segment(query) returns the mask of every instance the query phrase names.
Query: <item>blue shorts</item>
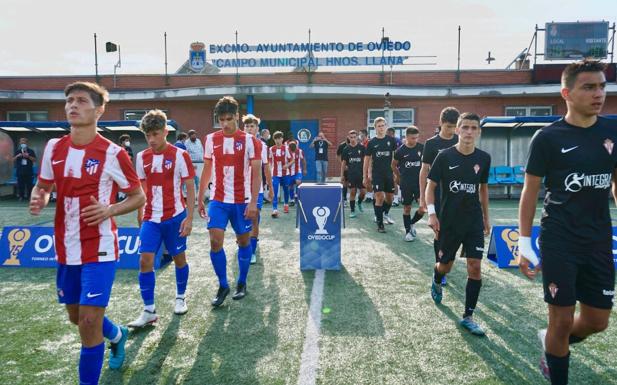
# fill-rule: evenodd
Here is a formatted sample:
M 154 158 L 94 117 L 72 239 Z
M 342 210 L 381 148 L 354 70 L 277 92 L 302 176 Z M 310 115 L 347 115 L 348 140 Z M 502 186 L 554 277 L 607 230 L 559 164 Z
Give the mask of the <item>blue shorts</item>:
M 152 253 L 156 254 L 160 247 L 163 241 L 167 251 L 172 257 L 177 255 L 186 250 L 186 237 L 179 237 L 182 222 L 187 216 L 186 210 L 170 219 L 159 223 L 148 221 L 143 222 L 140 231 L 140 240 L 139 253 Z
M 264 194 L 263 193 L 259 193 L 257 202 L 257 206 L 258 210 L 261 210 L 263 205 L 264 198 Z
M 302 181 L 302 173 L 296 173 L 298 174 L 290 175 L 289 178 L 289 184 L 292 184 L 296 182 L 297 181 Z
M 111 293 L 114 280 L 117 263 L 115 260 L 108 262 L 97 262 L 80 265 L 72 265 L 58 264 L 56 282 L 58 299 L 59 303 L 69 305 L 75 304 L 100 307 L 107 307 Z
M 225 203 L 217 201 L 211 201 L 208 205 L 208 222 L 207 227 L 208 229 L 215 228 L 226 230 L 229 221 L 236 235 L 244 234 L 252 230 L 252 221 L 244 216 L 245 211 L 248 204 L 244 203 L 241 204 Z

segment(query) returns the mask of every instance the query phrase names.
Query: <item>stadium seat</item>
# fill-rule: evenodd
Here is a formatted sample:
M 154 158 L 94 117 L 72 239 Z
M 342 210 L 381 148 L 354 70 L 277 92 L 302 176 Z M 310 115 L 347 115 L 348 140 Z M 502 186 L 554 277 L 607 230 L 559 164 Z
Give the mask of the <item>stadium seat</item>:
M 518 166 L 513 166 L 513 172 L 516 185 L 517 184 L 524 184 L 524 176 L 525 170 L 524 166 L 520 165 L 516 165 Z
M 493 167 L 492 166 L 489 170 L 488 186 L 489 185 L 497 185 L 498 183 L 498 182 L 495 176 L 495 168 Z
M 501 184 L 512 184 L 516 183 L 516 182 L 512 168 L 507 166 L 496 166 L 495 169 L 495 177 L 498 183 Z

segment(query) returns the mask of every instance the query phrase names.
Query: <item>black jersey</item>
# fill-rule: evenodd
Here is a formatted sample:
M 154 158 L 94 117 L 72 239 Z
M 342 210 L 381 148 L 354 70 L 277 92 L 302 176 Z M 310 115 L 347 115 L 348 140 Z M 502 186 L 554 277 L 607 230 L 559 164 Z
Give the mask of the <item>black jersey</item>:
M 346 163 L 348 167 L 347 173 L 352 175 L 357 175 L 362 176 L 363 172 L 363 165 L 365 153 L 365 149 L 361 144 L 356 144 L 356 146 L 351 146 L 349 143 L 342 152 L 341 157 Z
M 613 148 L 617 140 L 617 121 L 599 117 L 595 124 L 587 128 L 572 126 L 562 119 L 537 131 L 531 141 L 526 169 L 526 173 L 545 178 L 546 193 L 541 223 L 540 243 L 544 245 L 569 250 L 586 251 L 591 247 L 610 248 L 612 244 L 612 236 L 608 197 L 611 186 L 612 174 L 617 166 L 617 148 Z
M 348 145 L 347 141 L 343 141 L 337 146 L 336 155 L 340 157 L 342 154 L 344 150 Z
M 392 177 L 391 162 L 393 158 L 393 154 L 396 149 L 396 143 L 394 139 L 388 136 L 381 138 L 372 138 L 367 145 L 366 152 L 366 156 L 370 156 L 372 160 L 372 177 L 374 180 L 376 176 L 387 176 Z
M 424 147 L 423 144 L 418 143 L 413 147 L 409 147 L 405 145 L 400 146 L 395 152 L 394 159 L 398 161 L 398 166 L 400 174 L 400 184 L 417 188 L 419 187 L 419 174 L 421 166 L 421 160 Z
M 431 138 L 426 141 L 424 145 L 424 149 L 421 161 L 430 165 L 432 165 L 438 153 L 445 149 L 453 146 L 458 143 L 458 137 L 456 134 L 450 139 L 444 139 L 438 134 Z
M 469 155 L 462 154 L 453 146 L 440 152 L 435 159 L 429 173 L 428 178 L 440 186 L 441 196 L 441 211 L 438 216 L 443 223 L 455 223 L 464 227 L 472 221 L 482 220 L 482 213 L 479 198 L 479 185 L 487 183 L 490 169 L 491 158 L 489 154 L 477 148 Z

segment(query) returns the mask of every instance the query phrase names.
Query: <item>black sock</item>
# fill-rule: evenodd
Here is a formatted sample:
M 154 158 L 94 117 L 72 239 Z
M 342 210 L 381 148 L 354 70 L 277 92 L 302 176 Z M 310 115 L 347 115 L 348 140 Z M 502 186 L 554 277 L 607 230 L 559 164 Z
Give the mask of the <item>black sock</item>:
M 391 207 L 391 203 L 388 203 L 384 201 L 383 204 L 383 210 L 384 214 L 389 214 L 390 209 Z
M 357 200 L 358 205 L 359 204 L 362 203 L 363 199 L 364 201 L 364 196 L 359 196 Z
M 579 337 L 571 334 L 569 337 L 569 343 L 570 345 L 578 343 L 584 341 L 586 337 Z
M 417 210 L 411 220 L 411 224 L 414 224 L 418 222 L 423 216 L 423 214 L 420 214 Z
M 375 215 L 377 219 L 377 223 L 379 227 L 383 226 L 383 207 L 381 206 L 377 206 L 375 205 L 374 207 Z
M 356 204 L 355 200 L 350 200 L 350 206 L 351 212 L 354 212 L 355 210 L 355 202 Z
M 434 248 L 435 260 L 436 263 L 439 262 L 440 259 L 439 254 L 439 241 L 436 239 L 435 238 L 433 244 Z
M 404 226 L 406 233 L 408 233 L 410 232 L 411 224 L 411 216 L 408 214 L 403 214 L 403 220 Z
M 342 197 L 345 202 L 347 199 L 347 188 L 345 185 L 342 190 Z
M 477 280 L 468 278 L 466 287 L 465 310 L 464 315 L 463 313 L 463 318 L 472 316 L 476 306 L 478 300 L 480 289 L 482 285 L 482 280 Z
M 551 385 L 566 385 L 568 382 L 568 376 L 569 362 L 570 352 L 564 357 L 558 357 L 554 356 L 549 353 L 545 353 L 546 355 L 547 363 L 550 371 Z
M 437 284 L 441 284 L 441 282 L 445 274 L 440 273 L 435 266 L 434 271 L 434 282 Z

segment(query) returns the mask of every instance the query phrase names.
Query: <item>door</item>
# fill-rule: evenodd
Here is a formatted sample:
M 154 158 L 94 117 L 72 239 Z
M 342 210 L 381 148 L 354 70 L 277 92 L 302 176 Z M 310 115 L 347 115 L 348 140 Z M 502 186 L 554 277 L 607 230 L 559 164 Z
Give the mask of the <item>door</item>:
M 298 142 L 300 147 L 304 152 L 307 165 L 306 175 L 303 176 L 303 180 L 312 182 L 316 181 L 315 156 L 315 152 L 313 148 L 310 148 L 310 144 L 314 138 L 318 134 L 319 126 L 319 120 L 291 120 L 291 131 L 294 137 Z

